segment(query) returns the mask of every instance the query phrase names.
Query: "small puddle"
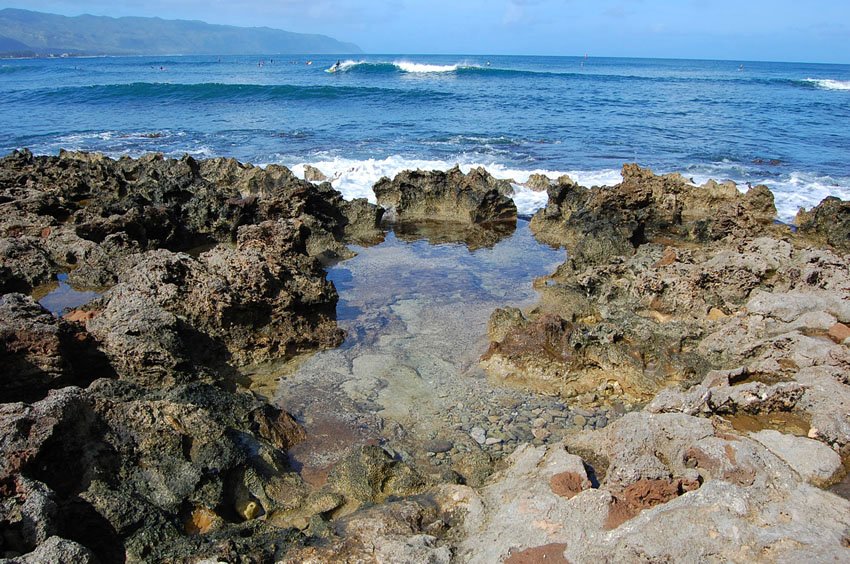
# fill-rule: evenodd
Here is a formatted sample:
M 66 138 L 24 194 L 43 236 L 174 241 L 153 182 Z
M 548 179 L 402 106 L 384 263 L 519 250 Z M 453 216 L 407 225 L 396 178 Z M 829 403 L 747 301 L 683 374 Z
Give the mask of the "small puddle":
M 103 294 L 93 291 L 86 291 L 78 290 L 68 284 L 68 273 L 57 274 L 57 280 L 34 289 L 31 296 L 38 301 L 38 303 L 57 317 L 62 315 L 68 311 L 78 308 L 100 297 Z
M 734 429 L 742 433 L 753 432 L 753 433 L 768 429 L 803 437 L 807 437 L 811 427 L 809 419 L 799 414 L 791 412 L 774 412 L 770 413 L 760 414 L 755 415 L 747 414 L 737 414 L 727 418 Z
M 532 236 L 527 221 L 520 220 L 515 231 L 490 239 L 475 237 L 470 246 L 405 227 L 400 233 L 389 232 L 383 243 L 367 248 L 354 248 L 358 255 L 327 270 L 339 293 L 337 319 L 348 335 L 343 346 L 307 357 L 292 373 L 264 370 L 266 376 L 280 379 L 275 400 L 307 429 L 308 440 L 291 453 L 293 465 L 314 479 L 354 446 L 378 442 L 390 445 L 400 458 L 428 459 L 436 466 L 451 465 L 480 445 L 496 459 L 510 452 L 518 443 L 556 441 L 574 429 L 572 415 L 559 398 L 492 386 L 477 363 L 487 348 L 487 321 L 495 308 L 508 306 L 529 307 L 539 300 L 532 281 L 553 271 L 565 258 L 564 252 L 539 244 Z M 607 418 L 588 413 L 591 424 L 605 425 Z

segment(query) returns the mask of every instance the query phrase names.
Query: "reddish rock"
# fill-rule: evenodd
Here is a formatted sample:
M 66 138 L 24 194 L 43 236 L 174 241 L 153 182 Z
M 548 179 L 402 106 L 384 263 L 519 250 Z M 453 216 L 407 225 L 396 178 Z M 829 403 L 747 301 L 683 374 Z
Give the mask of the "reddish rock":
M 573 497 L 588 487 L 589 484 L 585 485 L 586 480 L 577 473 L 568 471 L 556 474 L 550 479 L 550 488 L 555 494 L 568 499 Z
M 665 503 L 685 493 L 699 488 L 700 484 L 694 480 L 679 478 L 674 479 L 641 479 L 627 486 L 620 492 L 614 495 L 605 524 L 606 529 L 613 529 L 637 515 L 643 510 Z
M 828 335 L 831 339 L 837 343 L 841 343 L 846 339 L 850 338 L 850 327 L 841 323 L 835 323 L 828 331 Z
M 66 313 L 63 317 L 66 321 L 85 324 L 88 321 L 96 317 L 100 312 L 97 310 L 88 310 L 76 309 Z
M 671 247 L 667 247 L 664 251 L 662 258 L 653 265 L 654 268 L 672 265 L 678 260 L 678 256 L 675 249 Z
M 555 543 L 530 548 L 517 552 L 512 551 L 508 558 L 504 560 L 504 564 L 540 564 L 544 563 L 561 564 L 569 564 L 569 561 L 565 558 L 563 554 L 567 547 L 567 544 Z

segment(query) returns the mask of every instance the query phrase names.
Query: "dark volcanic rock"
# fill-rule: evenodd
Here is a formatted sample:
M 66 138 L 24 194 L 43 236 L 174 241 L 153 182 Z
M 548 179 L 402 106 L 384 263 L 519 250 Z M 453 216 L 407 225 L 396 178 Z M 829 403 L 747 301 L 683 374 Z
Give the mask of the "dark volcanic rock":
M 23 284 L 32 286 L 62 271 L 62 266 L 106 261 L 100 252 L 88 257 L 86 242 L 100 244 L 112 235 L 122 234 L 128 243 L 144 249 L 164 248 L 181 252 L 212 241 L 234 241 L 239 226 L 269 220 L 300 218 L 310 230 L 307 247 L 310 254 L 348 255 L 341 242 L 347 237 L 364 244 L 375 238 L 381 211 L 367 202 L 349 203 L 328 183 L 317 185 L 297 178 L 287 168 L 270 164 L 266 169 L 221 158 L 199 161 L 187 156 L 176 161 L 155 153 L 136 159 L 124 158 L 113 160 L 98 154 L 63 152 L 57 157 L 36 157 L 24 150 L 0 159 L 0 203 L 9 213 L 0 218 L 0 236 L 10 238 L 29 237 L 37 241 L 2 247 L 0 270 L 0 282 L 16 290 Z M 40 249 L 37 238 L 55 238 L 46 260 L 38 256 Z M 17 270 L 7 271 L 12 260 Z
M 495 179 L 482 168 L 473 169 L 465 176 L 457 166 L 447 171 L 403 171 L 393 179 L 383 178 L 375 184 L 374 189 L 379 205 L 388 209 L 388 218 L 392 221 L 436 221 L 472 224 L 500 221 L 515 222 L 517 213 L 516 207 L 508 195 L 513 192 L 509 182 Z
M 701 187 L 692 186 L 679 174 L 657 175 L 632 163 L 623 166 L 623 182 L 617 186 L 585 188 L 564 177 L 548 189 L 549 203 L 533 217 L 531 227 L 537 238 L 550 244 L 566 246 L 571 255 L 571 261 L 578 266 L 597 264 L 612 256 L 632 254 L 636 247 L 654 238 L 664 236 L 693 241 L 710 241 L 730 236 L 753 236 L 769 232 L 776 214 L 772 194 L 763 186 L 756 186 L 743 195 L 732 182 L 720 184 L 710 181 Z
M 49 281 L 55 268 L 41 241 L 32 237 L 20 237 L 8 238 L 0 239 L 0 293 L 13 292 L 27 292 L 39 285 Z
M 47 398 L 35 404 L 3 404 L 0 414 L 4 431 L 1 442 L 0 486 L 5 494 L 15 493 L 19 509 L 2 516 L 23 553 L 33 549 L 54 534 L 87 547 L 104 562 L 131 560 L 171 560 L 205 554 L 222 557 L 230 551 L 216 542 L 216 534 L 188 536 L 184 531 L 184 523 L 196 509 L 203 508 L 220 520 L 219 535 L 229 528 L 236 539 L 245 527 L 258 528 L 251 520 L 305 495 L 299 479 L 286 472 L 285 450 L 303 438 L 303 433 L 289 416 L 245 394 L 230 394 L 210 385 L 179 386 L 168 391 L 151 391 L 113 381 L 100 380 L 87 390 L 72 388 L 51 392 Z M 261 552 L 274 551 L 274 543 L 247 549 Z
M 297 223 L 268 221 L 257 225 L 241 227 L 235 249 L 222 246 L 203 254 L 197 259 L 185 254 L 160 250 L 138 255 L 135 266 L 124 271 L 117 284 L 103 298 L 103 311 L 87 323 L 89 330 L 103 342 L 104 349 L 125 377 L 159 380 L 183 374 L 188 378 L 195 378 L 194 366 L 208 364 L 218 356 L 238 365 L 277 358 L 316 348 L 336 346 L 343 340 L 334 320 L 336 293 L 331 283 L 326 280 L 318 262 L 304 253 L 306 230 Z
M 795 222 L 801 233 L 811 236 L 836 248 L 845 251 L 850 250 L 850 202 L 843 201 L 835 197 L 828 197 L 808 212 L 802 209 L 798 212 Z
M 56 318 L 28 297 L 21 294 L 7 294 L 0 297 L 0 363 L 4 367 L 0 373 L 0 396 L 5 402 L 39 399 L 50 389 L 73 384 L 84 385 L 97 378 L 114 375 L 112 369 L 97 348 L 97 342 L 79 326 Z

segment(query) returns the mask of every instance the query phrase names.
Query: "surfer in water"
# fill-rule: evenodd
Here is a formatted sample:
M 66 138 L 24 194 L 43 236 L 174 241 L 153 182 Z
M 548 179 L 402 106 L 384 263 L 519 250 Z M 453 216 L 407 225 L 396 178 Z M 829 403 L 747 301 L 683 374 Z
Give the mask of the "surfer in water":
M 339 70 L 341 65 L 341 61 L 339 60 L 329 69 L 331 73 L 332 72 L 335 72 Z

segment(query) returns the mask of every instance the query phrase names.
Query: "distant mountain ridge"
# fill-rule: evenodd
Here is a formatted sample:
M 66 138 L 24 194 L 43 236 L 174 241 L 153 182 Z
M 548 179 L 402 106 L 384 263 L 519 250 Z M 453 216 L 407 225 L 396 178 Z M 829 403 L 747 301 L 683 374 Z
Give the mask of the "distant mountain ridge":
M 265 27 L 249 28 L 211 24 L 194 20 L 165 20 L 160 18 L 132 17 L 117 18 L 86 15 L 71 17 L 18 9 L 7 8 L 0 11 L 0 55 L 58 55 L 63 54 L 108 55 L 196 55 L 297 54 L 360 53 L 360 47 L 323 35 L 297 33 Z

